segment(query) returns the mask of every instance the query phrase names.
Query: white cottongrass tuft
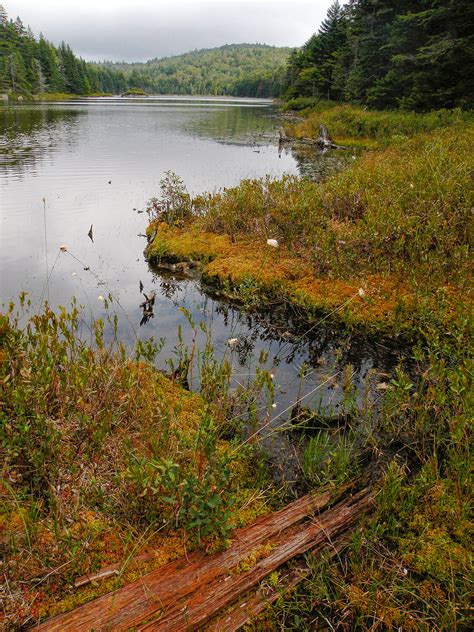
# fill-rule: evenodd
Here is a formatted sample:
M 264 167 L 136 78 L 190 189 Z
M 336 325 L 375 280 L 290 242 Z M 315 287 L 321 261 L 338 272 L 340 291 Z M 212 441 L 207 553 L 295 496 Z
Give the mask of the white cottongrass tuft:
M 98 298 L 99 301 L 103 301 L 105 300 L 103 296 L 101 295 L 99 295 Z
M 267 245 L 271 246 L 272 247 L 277 248 L 279 245 L 277 240 L 275 239 L 267 239 Z
M 272 406 L 272 408 L 275 408 L 273 409 L 277 408 L 277 404 L 275 403 L 273 403 Z
M 77 274 L 76 272 L 72 272 L 72 275 L 73 277 L 78 275 Z
M 228 338 L 227 344 L 229 347 L 233 347 L 237 345 L 238 343 L 238 338 L 230 338 L 229 340 Z
M 361 298 L 364 298 L 366 295 L 366 293 L 364 289 L 363 288 L 359 288 L 358 293 Z

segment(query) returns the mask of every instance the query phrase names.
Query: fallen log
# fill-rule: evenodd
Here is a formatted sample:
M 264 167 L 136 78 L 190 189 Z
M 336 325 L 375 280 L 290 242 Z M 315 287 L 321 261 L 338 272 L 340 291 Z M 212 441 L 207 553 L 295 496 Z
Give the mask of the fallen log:
M 213 619 L 206 627 L 206 632 L 234 632 L 251 621 L 256 616 L 262 612 L 267 606 L 273 603 L 281 596 L 286 594 L 300 583 L 309 573 L 309 568 L 305 563 L 301 562 L 300 564 L 282 574 L 279 578 L 277 586 L 267 587 L 259 587 L 255 592 L 245 596 L 231 607 Z
M 316 496 L 309 494 L 295 501 L 280 511 L 262 517 L 249 526 L 236 531 L 233 542 L 229 549 L 217 554 L 207 555 L 203 551 L 198 551 L 155 570 L 129 585 L 91 601 L 70 612 L 56 616 L 37 626 L 35 630 L 87 632 L 91 630 L 127 630 L 132 626 L 143 621 L 160 609 L 166 608 L 218 577 L 226 574 L 229 568 L 235 567 L 263 542 L 271 539 L 311 515 L 316 514 L 329 505 L 331 501 L 331 493 L 327 492 Z
M 332 541 L 346 532 L 352 527 L 363 512 L 371 505 L 372 497 L 365 491 L 341 502 L 333 508 L 323 513 L 320 517 L 292 527 L 276 538 L 275 545 L 270 554 L 255 564 L 253 568 L 247 572 L 228 575 L 200 587 L 187 598 L 176 601 L 172 607 L 167 610 L 162 608 L 157 604 L 156 612 L 148 617 L 147 622 L 141 625 L 139 621 L 133 621 L 132 626 L 138 631 L 176 632 L 184 630 L 198 630 L 207 624 L 218 612 L 227 607 L 257 584 L 265 577 L 289 560 L 312 549 L 321 550 L 327 546 L 332 546 Z
M 278 582 L 275 586 L 261 583 L 256 590 L 245 595 L 238 601 L 218 615 L 206 626 L 206 632 L 220 632 L 224 630 L 228 632 L 235 632 L 248 623 L 257 616 L 269 605 L 275 602 L 278 598 L 286 595 L 311 573 L 311 569 L 305 561 L 300 561 L 279 575 Z M 348 538 L 340 538 L 329 548 L 327 557 L 332 557 L 339 554 Z M 321 551 L 313 550 L 309 553 L 314 557 Z

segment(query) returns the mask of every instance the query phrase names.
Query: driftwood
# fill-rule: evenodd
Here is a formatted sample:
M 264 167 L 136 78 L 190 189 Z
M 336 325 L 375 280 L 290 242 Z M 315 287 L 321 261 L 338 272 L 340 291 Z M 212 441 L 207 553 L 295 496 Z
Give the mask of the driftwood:
M 261 518 L 247 528 L 236 530 L 234 542 L 226 551 L 207 556 L 204 552 L 196 552 L 156 570 L 129 585 L 103 596 L 72 611 L 46 621 L 35 629 L 40 630 L 82 631 L 97 630 L 170 630 L 197 629 L 206 624 L 250 591 L 255 590 L 262 579 L 289 560 L 312 549 L 317 550 L 328 547 L 354 525 L 359 515 L 370 506 L 371 498 L 366 490 L 343 500 L 331 509 L 327 509 L 331 499 L 327 492 L 316 497 L 308 495 L 292 503 L 282 510 Z M 264 545 L 271 545 L 264 548 L 265 556 L 254 564 L 250 570 L 237 573 L 238 566 Z M 258 607 L 258 593 L 253 596 L 254 609 Z M 298 578 L 290 577 L 289 584 Z
M 220 611 L 230 605 L 285 562 L 316 547 L 320 550 L 326 546 L 331 546 L 333 539 L 338 537 L 354 524 L 363 509 L 368 508 L 368 494 L 364 491 L 356 500 L 351 498 L 342 502 L 316 519 L 308 521 L 302 525 L 295 525 L 272 541 L 274 547 L 268 556 L 261 560 L 249 571 L 220 578 L 196 591 L 187 599 L 179 602 L 166 612 L 161 610 L 144 625 L 140 625 L 135 629 L 143 631 L 178 632 L 184 630 L 197 630 L 204 626 Z
M 350 147 L 334 144 L 325 125 L 320 125 L 319 131 L 319 135 L 317 139 L 307 138 L 308 137 L 300 138 L 292 137 L 288 136 L 284 128 L 280 128 L 279 133 L 279 145 L 290 142 L 310 145 L 319 147 L 321 150 L 336 149 L 348 150 Z
M 309 573 L 309 568 L 304 562 L 300 562 L 296 567 L 289 570 L 279 576 L 277 586 L 262 586 L 252 593 L 246 595 L 229 609 L 225 611 L 220 615 L 213 619 L 206 627 L 206 632 L 234 632 L 250 622 L 253 618 L 262 612 L 268 605 L 273 603 L 281 596 L 287 594 L 290 590 L 298 585 Z

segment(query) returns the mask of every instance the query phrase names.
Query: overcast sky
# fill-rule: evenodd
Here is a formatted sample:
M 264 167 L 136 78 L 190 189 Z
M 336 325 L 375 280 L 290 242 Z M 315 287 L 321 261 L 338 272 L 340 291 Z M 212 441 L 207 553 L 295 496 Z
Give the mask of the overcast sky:
M 88 60 L 115 60 L 138 61 L 182 53 L 199 48 L 219 46 L 228 43 L 263 43 L 280 46 L 300 46 L 310 37 L 324 17 L 332 0 L 316 0 L 312 2 L 236 1 L 194 2 L 151 0 L 1 0 L 10 18 L 21 17 L 25 25 L 29 24 L 36 35 L 42 32 L 46 38 L 56 44 L 62 40 L 70 44 L 75 53 Z

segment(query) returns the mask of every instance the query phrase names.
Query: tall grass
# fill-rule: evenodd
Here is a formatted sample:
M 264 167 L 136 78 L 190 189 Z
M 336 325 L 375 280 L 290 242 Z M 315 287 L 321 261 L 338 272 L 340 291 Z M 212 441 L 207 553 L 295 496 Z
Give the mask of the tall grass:
M 290 126 L 291 131 L 298 137 L 316 138 L 319 133 L 319 125 L 324 124 L 335 139 L 364 140 L 376 141 L 385 146 L 395 141 L 405 140 L 417 134 L 433 132 L 439 130 L 473 122 L 473 114 L 459 109 L 451 110 L 439 110 L 421 114 L 413 112 L 399 110 L 395 111 L 375 111 L 360 107 L 323 102 L 309 102 L 298 102 L 294 105 L 301 105 L 306 109 L 305 116 L 300 122 Z

